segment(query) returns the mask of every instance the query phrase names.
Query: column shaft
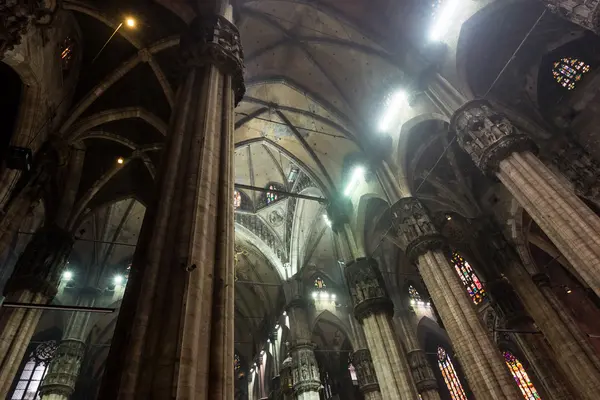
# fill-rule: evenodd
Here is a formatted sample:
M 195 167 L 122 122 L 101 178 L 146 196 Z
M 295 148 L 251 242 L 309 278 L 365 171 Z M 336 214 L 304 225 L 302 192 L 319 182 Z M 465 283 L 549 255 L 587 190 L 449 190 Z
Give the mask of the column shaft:
M 445 253 L 441 250 L 444 246 L 444 240 L 433 225 L 425 208 L 416 198 L 406 198 L 401 200 L 392 207 L 393 223 L 399 240 L 403 245 L 409 259 L 416 260 L 420 272 L 455 348 L 460 357 L 472 390 L 478 398 L 493 399 L 517 399 L 520 395 L 517 387 L 507 368 L 501 355 L 482 324 L 458 276 L 450 265 Z
M 406 355 L 402 347 L 395 338 L 391 320 L 393 305 L 389 297 L 382 277 L 375 260 L 366 258 L 360 258 L 354 261 L 347 263 L 345 272 L 354 306 L 354 314 L 364 327 L 364 332 L 371 355 L 383 399 L 413 399 L 419 396 L 411 377 Z
M 159 194 L 147 211 L 115 332 L 100 396 L 104 399 L 216 399 L 231 400 L 234 395 L 233 369 L 234 337 L 234 278 L 233 274 L 234 212 L 231 198 L 233 191 L 233 102 L 239 102 L 243 93 L 241 50 L 237 29 L 222 16 L 207 15 L 194 20 L 181 39 L 181 51 L 187 74 L 178 94 L 159 177 Z
M 418 391 L 423 399 L 432 400 L 440 400 L 437 382 L 434 374 L 423 350 L 419 345 L 416 333 L 412 326 L 411 321 L 413 318 L 409 310 L 402 310 L 399 315 L 395 318 L 396 326 L 400 328 L 401 336 L 404 340 L 406 348 L 410 369 Z
M 456 111 L 451 121 L 451 130 L 456 131 L 460 146 L 468 153 L 479 168 L 488 175 L 497 177 L 530 215 L 572 265 L 577 272 L 596 293 L 600 296 L 600 218 L 591 211 L 573 192 L 567 185 L 545 166 L 531 151 L 535 147 L 529 137 L 519 132 L 505 116 L 495 111 L 490 104 L 482 100 L 476 100 L 467 103 Z

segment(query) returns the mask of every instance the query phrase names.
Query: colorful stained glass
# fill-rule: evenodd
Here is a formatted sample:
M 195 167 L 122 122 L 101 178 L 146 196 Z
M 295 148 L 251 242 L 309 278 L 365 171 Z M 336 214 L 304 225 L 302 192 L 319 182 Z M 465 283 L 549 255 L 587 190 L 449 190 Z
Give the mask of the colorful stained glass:
M 269 186 L 269 190 L 266 194 L 266 201 L 267 205 L 272 203 L 276 201 L 278 198 L 278 194 L 271 191 L 278 190 L 272 185 Z
M 73 39 L 68 36 L 63 42 L 61 48 L 61 61 L 63 73 L 68 72 L 71 68 L 74 57 L 75 51 L 75 43 Z
M 530 379 L 521 362 L 509 351 L 505 351 L 503 354 L 507 365 L 509 369 L 521 391 L 523 395 L 526 400 L 537 400 L 541 398 Z
M 479 304 L 485 300 L 486 292 L 480 280 L 473 270 L 469 263 L 459 254 L 454 251 L 451 260 L 455 267 L 456 271 L 470 296 L 472 300 L 475 304 Z
M 411 285 L 409 285 L 408 289 L 410 300 L 415 301 L 415 302 L 422 301 L 421 297 L 418 291 Z
M 573 90 L 575 87 L 577 82 L 580 81 L 584 74 L 590 71 L 590 66 L 576 58 L 567 57 L 555 62 L 553 66 L 553 77 L 560 85 L 569 90 Z
M 236 209 L 240 207 L 242 202 L 241 194 L 236 190 L 234 192 L 233 201 L 234 205 L 234 209 Z
M 467 400 L 466 394 L 459 379 L 451 359 L 447 352 L 442 347 L 438 347 L 438 365 L 451 396 L 452 400 Z
M 324 281 L 321 277 L 317 277 L 315 280 L 314 285 L 317 290 L 324 290 L 326 289 L 326 285 Z
M 234 354 L 234 369 L 235 371 L 239 371 L 241 368 L 241 361 L 238 354 Z

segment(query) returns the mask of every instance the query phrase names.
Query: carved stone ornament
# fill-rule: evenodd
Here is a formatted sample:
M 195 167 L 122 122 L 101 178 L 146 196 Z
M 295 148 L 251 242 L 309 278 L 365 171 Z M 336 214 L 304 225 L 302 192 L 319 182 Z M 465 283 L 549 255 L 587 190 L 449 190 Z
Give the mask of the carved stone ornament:
M 74 243 L 73 234 L 55 225 L 50 225 L 41 228 L 35 233 L 16 263 L 14 271 L 6 286 L 5 293 L 27 290 L 38 293 L 50 298 L 56 295 L 57 290 L 61 276 Z
M 600 1 L 596 0 L 571 0 L 567 1 L 563 0 L 547 0 L 546 2 L 549 10 L 558 15 L 574 23 L 597 33 L 600 32 L 600 20 L 599 16 L 600 12 Z
M 332 229 L 334 232 L 338 232 L 342 229 L 344 225 L 350 222 L 350 216 L 352 212 L 352 206 L 351 201 L 347 197 L 338 195 L 339 196 L 334 197 L 327 209 L 327 213 L 328 217 L 332 224 Z
M 418 349 L 409 352 L 407 355 L 408 361 L 417 389 L 420 393 L 429 390 L 437 390 L 438 388 L 437 382 L 430 365 L 423 350 Z
M 293 366 L 293 388 L 294 392 L 297 396 L 306 392 L 318 392 L 321 386 L 319 368 L 314 353 L 314 344 L 310 343 L 298 344 L 294 346 L 292 350 Z
M 181 36 L 180 48 L 182 61 L 185 67 L 204 67 L 208 65 L 214 65 L 224 74 L 231 75 L 233 88 L 235 95 L 235 105 L 239 104 L 245 94 L 243 50 L 238 29 L 224 17 L 216 15 L 198 17 L 193 20 L 185 34 Z
M 58 347 L 48 369 L 48 373 L 44 379 L 40 392 L 42 396 L 52 394 L 68 398 L 73 394 L 81 366 L 85 353 L 86 346 L 84 342 L 76 340 L 63 340 Z
M 30 23 L 43 24 L 49 24 L 52 20 L 53 15 L 57 8 L 56 0 L 4 0 L 0 2 L 0 59 L 8 51 L 13 50 L 15 46 L 19 45 L 28 28 Z
M 361 258 L 350 262 L 346 266 L 345 273 L 354 307 L 354 313 L 357 319 L 361 321 L 366 317 L 374 314 L 385 313 L 389 315 L 393 315 L 393 304 L 388 295 L 382 275 L 375 260 L 370 258 Z
M 396 235 L 402 245 L 406 255 L 413 261 L 428 251 L 443 248 L 445 241 L 434 225 L 429 216 L 428 212 L 420 201 L 415 197 L 401 199 L 391 207 L 392 221 Z
M 469 154 L 477 166 L 485 173 L 492 177 L 497 172 L 500 162 L 515 152 L 519 152 L 536 149 L 534 143 L 528 136 L 519 132 L 505 115 L 495 111 L 486 100 L 474 100 L 465 104 L 456 111 L 451 119 L 450 130 L 456 132 L 459 145 Z
M 380 389 L 369 349 L 359 349 L 352 355 L 352 363 L 355 368 L 358 380 L 359 390 L 364 394 L 381 390 Z

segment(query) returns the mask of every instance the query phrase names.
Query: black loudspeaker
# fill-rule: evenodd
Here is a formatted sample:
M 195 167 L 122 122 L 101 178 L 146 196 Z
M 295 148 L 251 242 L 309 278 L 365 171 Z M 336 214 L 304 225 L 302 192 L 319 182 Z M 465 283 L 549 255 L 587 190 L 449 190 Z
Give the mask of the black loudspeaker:
M 27 172 L 31 171 L 32 168 L 33 156 L 32 150 L 29 148 L 13 146 L 8 147 L 6 163 L 7 168 Z

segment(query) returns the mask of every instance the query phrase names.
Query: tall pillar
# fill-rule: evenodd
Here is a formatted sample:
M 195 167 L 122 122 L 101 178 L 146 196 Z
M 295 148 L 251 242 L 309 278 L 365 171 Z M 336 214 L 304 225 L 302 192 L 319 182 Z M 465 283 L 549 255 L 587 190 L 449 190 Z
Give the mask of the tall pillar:
M 282 363 L 280 372 L 281 384 L 280 389 L 283 396 L 283 400 L 293 400 L 293 375 L 292 371 L 293 367 L 293 361 L 290 355 Z
M 416 334 L 413 325 L 415 315 L 413 310 L 404 308 L 400 310 L 395 318 L 396 326 L 400 328 L 401 336 L 403 338 L 407 353 L 409 366 L 418 391 L 423 400 L 440 400 L 437 382 L 430 364 L 423 349 L 420 348 Z
M 307 304 L 305 300 L 300 298 L 295 298 L 286 308 L 290 321 L 290 334 L 291 338 L 289 350 L 293 361 L 292 367 L 293 387 L 293 391 L 296 399 L 301 400 L 319 400 L 319 390 L 321 386 L 319 367 L 314 352 L 314 345 L 311 340 L 311 333 L 308 320 Z
M 416 388 L 411 378 L 406 355 L 401 345 L 397 342 L 392 326 L 393 304 L 388 295 L 386 287 L 376 261 L 374 259 L 361 257 L 346 264 L 345 274 L 354 308 L 354 315 L 363 326 L 366 339 L 373 361 L 382 396 L 385 399 L 416 399 L 418 395 Z
M 396 233 L 405 250 L 406 255 L 417 263 L 418 268 L 455 348 L 461 359 L 469 384 L 477 398 L 486 399 L 518 399 L 521 395 L 498 350 L 480 321 L 471 301 L 468 297 L 459 277 L 449 263 L 444 240 L 432 223 L 427 211 L 417 198 L 404 198 L 392 206 L 393 221 Z
M 600 295 L 600 220 L 573 192 L 565 183 L 545 166 L 531 151 L 534 146 L 528 137 L 517 130 L 505 116 L 496 112 L 489 103 L 483 100 L 476 100 L 467 103 L 454 114 L 451 121 L 451 130 L 456 132 L 459 144 L 467 152 L 482 171 L 498 178 L 535 221 L 597 295 Z
M 367 347 L 367 343 L 362 326 L 356 324 L 353 316 L 350 314 L 349 319 L 350 325 L 354 334 L 354 340 L 355 350 L 352 357 L 352 361 L 356 371 L 359 389 L 366 400 L 383 400 L 371 354 Z
M 41 400 L 68 400 L 73 393 L 77 382 L 86 350 L 86 341 L 90 327 L 91 312 L 73 312 L 70 317 L 62 339 L 54 356 L 48 368 L 48 372 L 44 378 L 40 388 Z M 80 290 L 77 302 L 79 306 L 86 307 L 90 307 L 94 306 L 101 291 L 91 288 L 85 288 Z
M 599 14 L 600 8 L 599 10 L 600 1 L 596 0 L 543 0 L 542 2 L 554 13 L 574 23 L 597 33 L 600 33 Z
M 49 225 L 41 228 L 35 233 L 17 262 L 13 273 L 6 286 L 5 292 L 6 302 L 48 304 L 55 296 L 67 258 L 71 251 L 74 241 L 71 233 L 55 225 Z M 9 390 L 25 352 L 41 316 L 41 310 L 20 308 L 16 309 L 1 308 L 0 316 L 0 398 L 7 398 Z
M 193 21 L 181 39 L 180 49 L 185 76 L 178 93 L 159 177 L 157 196 L 146 213 L 109 355 L 99 398 L 112 400 L 155 399 L 216 399 L 231 400 L 234 395 L 234 276 L 233 257 L 234 235 L 234 212 L 231 198 L 233 191 L 234 122 L 233 110 L 244 94 L 242 52 L 238 30 L 228 19 L 232 14 L 225 1 L 200 2 L 207 6 Z
M 489 282 L 487 286 L 497 310 L 502 315 L 504 322 L 504 327 L 515 331 L 514 338 L 526 357 L 545 393 L 553 400 L 563 400 L 572 399 L 576 397 L 565 382 L 565 377 L 558 367 L 555 356 L 550 347 L 546 344 L 546 339 L 541 335 L 531 333 L 538 329 L 533 320 L 526 312 L 518 296 L 514 291 L 506 278 L 500 278 L 492 282 Z

